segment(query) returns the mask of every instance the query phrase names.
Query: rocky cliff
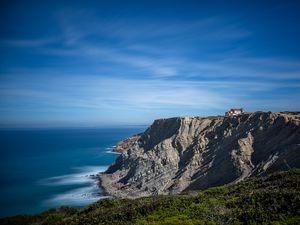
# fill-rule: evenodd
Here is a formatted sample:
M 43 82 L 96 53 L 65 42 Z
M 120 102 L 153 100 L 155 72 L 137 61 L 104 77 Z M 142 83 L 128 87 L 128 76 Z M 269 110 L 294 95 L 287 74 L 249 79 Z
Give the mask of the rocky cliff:
M 300 113 L 273 113 L 255 112 L 232 117 L 181 117 L 155 120 L 153 124 L 143 133 L 124 140 L 117 145 L 116 149 L 122 153 L 106 172 L 99 175 L 102 187 L 111 195 L 123 198 L 132 198 L 151 195 L 177 193 L 187 190 L 203 189 L 224 184 L 237 182 L 251 176 L 264 175 L 279 170 L 286 170 L 296 167 L 300 167 Z

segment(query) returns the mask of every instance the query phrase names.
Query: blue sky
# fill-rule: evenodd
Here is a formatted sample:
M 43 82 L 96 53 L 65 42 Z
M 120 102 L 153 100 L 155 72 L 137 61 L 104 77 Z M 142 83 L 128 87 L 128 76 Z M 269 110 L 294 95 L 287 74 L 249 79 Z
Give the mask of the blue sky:
M 296 111 L 300 111 L 300 5 L 298 1 L 190 1 L 1 1 L 0 14 L 0 48 L 1 52 L 0 69 L 0 127 L 88 126 L 101 126 L 135 124 L 148 124 L 156 118 L 190 115 L 209 115 L 222 114 L 230 107 L 243 107 L 247 111 Z

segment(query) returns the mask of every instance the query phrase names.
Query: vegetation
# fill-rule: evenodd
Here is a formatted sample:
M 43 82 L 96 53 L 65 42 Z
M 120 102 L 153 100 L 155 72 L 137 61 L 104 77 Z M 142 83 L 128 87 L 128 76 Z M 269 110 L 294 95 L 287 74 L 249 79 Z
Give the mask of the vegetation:
M 202 225 L 225 224 L 231 224 L 235 225 L 246 224 L 252 225 L 257 224 L 269 224 L 273 225 L 286 224 L 300 224 L 300 169 L 285 172 L 275 173 L 267 177 L 259 178 L 251 178 L 237 184 L 217 187 L 195 193 L 191 193 L 187 192 L 179 195 L 146 197 L 133 200 L 127 200 L 109 199 L 101 200 L 81 210 L 67 207 L 62 207 L 58 209 L 52 209 L 38 215 L 32 216 L 27 215 L 1 219 L 0 224 L 18 224 L 22 225 L 31 224 L 75 224 L 116 224 L 120 225 L 125 224 L 147 224 L 151 225 L 160 224 L 173 224 L 188 225 L 197 224 Z

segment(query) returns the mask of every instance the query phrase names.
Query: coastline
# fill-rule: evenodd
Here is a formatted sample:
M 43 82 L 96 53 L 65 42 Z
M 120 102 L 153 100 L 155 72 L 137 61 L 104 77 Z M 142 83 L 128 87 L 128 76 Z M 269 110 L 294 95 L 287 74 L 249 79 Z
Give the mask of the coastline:
M 200 190 L 215 186 L 238 182 L 253 175 L 260 175 L 261 173 L 279 171 L 285 164 L 285 158 L 290 158 L 300 150 L 297 144 L 298 136 L 294 131 L 299 129 L 299 113 L 281 112 L 253 112 L 231 117 L 218 116 L 214 117 L 179 117 L 155 120 L 151 126 L 144 132 L 125 139 L 117 143 L 113 151 L 121 154 L 107 170 L 98 174 L 99 184 L 106 194 L 118 198 L 126 198 L 133 199 L 146 196 L 162 194 L 175 194 L 187 190 Z M 275 148 L 277 155 L 273 155 L 274 149 L 271 145 L 267 145 L 261 139 L 266 139 L 270 142 L 276 142 L 278 147 Z M 259 161 L 254 164 L 251 160 L 251 155 L 260 155 Z M 293 167 L 297 167 L 297 162 L 287 162 Z M 283 152 L 281 146 L 290 146 L 287 150 Z M 280 127 L 284 127 L 284 132 L 277 133 Z M 208 152 L 213 157 L 207 157 Z M 221 165 L 215 162 L 222 162 Z M 291 131 L 294 135 L 290 136 Z M 276 159 L 276 163 L 272 162 Z
M 96 175 L 96 176 L 98 188 L 101 190 L 101 194 L 102 194 L 101 196 L 109 198 L 115 198 L 116 196 L 111 195 L 107 190 L 103 184 L 100 174 L 104 172 L 101 172 Z
M 135 188 L 129 187 L 125 185 L 121 185 L 121 184 L 117 182 L 119 177 L 120 176 L 116 176 L 109 174 L 104 173 L 106 172 L 102 172 L 98 174 L 99 183 L 98 181 L 99 187 L 100 188 L 102 189 L 106 196 L 110 196 L 114 198 L 125 199 L 134 199 L 142 197 L 145 197 L 150 195 L 150 193 L 146 193 L 141 191 L 137 188 Z
M 113 192 L 109 191 L 110 188 L 108 188 L 112 186 L 107 184 L 109 179 L 104 179 L 102 175 L 104 175 L 109 168 L 114 162 L 105 169 L 107 170 L 101 171 L 99 173 L 95 174 L 95 179 L 97 179 L 97 184 L 99 188 L 101 191 L 101 196 L 111 198 L 119 197 L 115 195 L 114 196 Z M 116 150 L 116 149 L 118 145 L 118 142 L 117 145 L 114 145 L 110 147 L 105 148 L 107 154 L 112 154 L 119 155 L 123 154 L 121 152 Z
M 99 189 L 100 187 L 105 195 L 110 196 L 115 198 L 128 199 L 134 199 L 139 197 L 148 196 L 149 196 L 150 193 L 149 193 L 142 191 L 138 188 L 126 186 L 127 185 L 122 185 L 119 181 L 120 177 L 122 177 L 129 171 L 125 170 L 121 171 L 117 173 L 108 173 L 109 169 L 116 163 L 114 162 L 108 167 L 106 171 L 101 172 L 97 174 Z M 125 150 L 133 144 L 137 143 L 138 140 L 142 134 L 143 133 L 139 133 L 120 141 L 114 146 L 111 147 L 111 154 L 115 154 L 122 155 L 124 150 Z

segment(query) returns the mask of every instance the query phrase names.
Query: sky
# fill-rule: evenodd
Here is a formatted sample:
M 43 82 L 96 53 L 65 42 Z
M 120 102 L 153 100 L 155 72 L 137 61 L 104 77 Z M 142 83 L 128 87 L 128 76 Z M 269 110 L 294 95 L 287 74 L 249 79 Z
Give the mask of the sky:
M 0 127 L 55 127 L 129 125 L 150 124 L 154 119 L 178 116 L 194 116 L 223 115 L 226 110 L 233 107 L 242 107 L 247 111 L 300 111 L 300 1 L 229 1 L 188 1 L 155 1 L 113 1 L 28 1 L 2 0 L 0 6 Z

